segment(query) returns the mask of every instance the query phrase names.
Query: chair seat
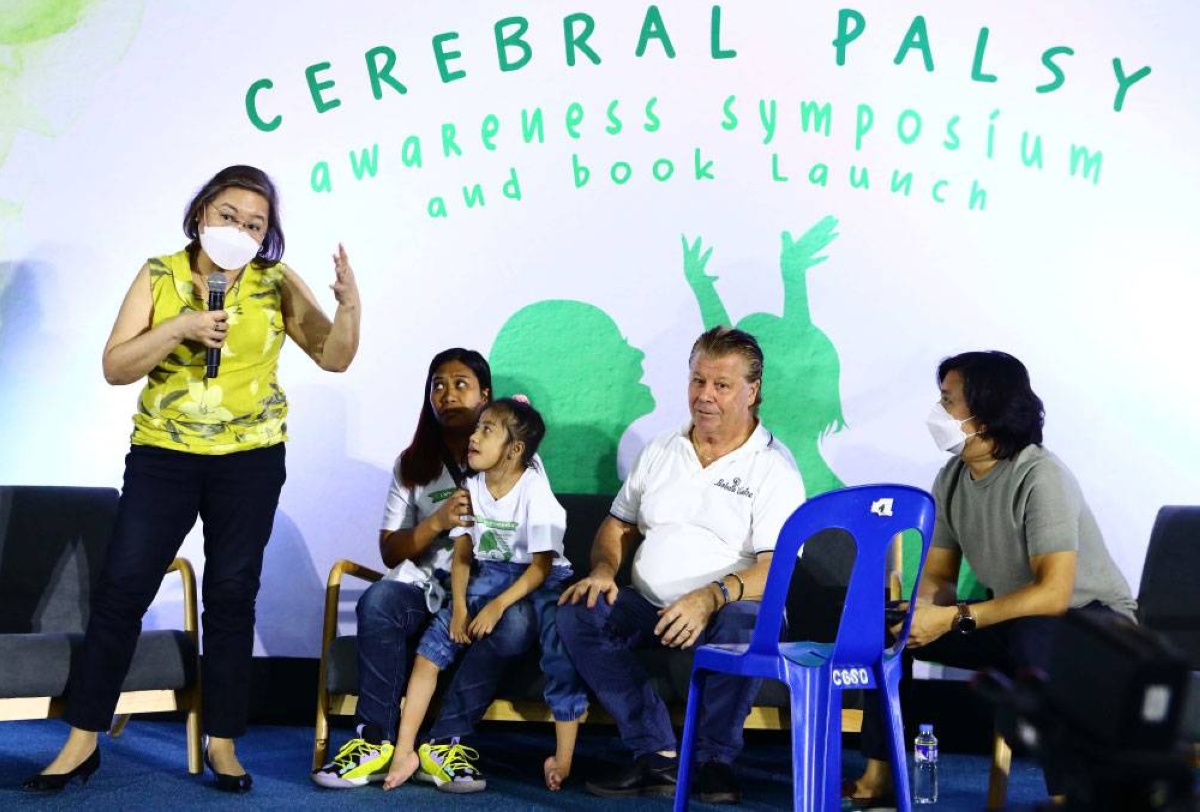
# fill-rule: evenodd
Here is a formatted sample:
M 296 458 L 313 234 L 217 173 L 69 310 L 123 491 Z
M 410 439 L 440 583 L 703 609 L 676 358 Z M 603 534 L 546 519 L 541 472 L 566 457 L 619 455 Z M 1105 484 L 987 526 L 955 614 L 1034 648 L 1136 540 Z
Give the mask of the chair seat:
M 77 656 L 83 640 L 83 634 L 23 633 L 19 634 L 0 634 L 0 659 L 5 665 L 0 672 L 0 698 L 51 697 L 63 696 L 67 687 L 72 659 Z M 141 633 L 131 666 L 122 687 L 122 691 L 163 690 L 179 690 L 195 684 L 195 648 L 185 632 L 177 630 L 160 630 Z

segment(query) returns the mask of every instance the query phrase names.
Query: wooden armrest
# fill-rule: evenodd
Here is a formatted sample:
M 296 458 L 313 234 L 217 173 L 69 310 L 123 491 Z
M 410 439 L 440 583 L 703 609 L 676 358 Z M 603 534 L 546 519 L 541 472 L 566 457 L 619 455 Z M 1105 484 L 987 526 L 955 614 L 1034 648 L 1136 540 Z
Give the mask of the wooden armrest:
M 348 559 L 340 559 L 332 566 L 327 581 L 327 587 L 340 587 L 344 575 L 350 575 L 369 582 L 377 582 L 385 576 L 380 572 Z
M 348 559 L 340 559 L 332 565 L 327 581 L 321 647 L 322 658 L 337 634 L 337 626 L 341 584 L 344 576 L 349 575 L 372 583 L 377 582 L 384 577 L 382 573 Z
M 189 635 L 197 646 L 198 653 L 198 622 L 196 581 L 194 569 L 189 560 L 182 557 L 176 557 L 167 569 L 167 573 L 178 572 L 182 580 L 183 592 L 184 631 Z

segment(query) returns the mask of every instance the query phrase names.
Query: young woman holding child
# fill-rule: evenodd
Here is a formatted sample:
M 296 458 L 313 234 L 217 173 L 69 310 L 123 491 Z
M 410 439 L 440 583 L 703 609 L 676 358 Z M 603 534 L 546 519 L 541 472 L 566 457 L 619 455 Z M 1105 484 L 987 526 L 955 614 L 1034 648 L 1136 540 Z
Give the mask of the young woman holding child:
M 467 472 L 467 445 L 481 411 L 490 400 L 492 382 L 489 364 L 478 351 L 451 347 L 432 357 L 424 384 L 423 404 L 411 444 L 397 457 L 379 536 L 381 558 L 391 571 L 365 591 L 357 604 L 358 692 L 355 735 L 338 750 L 334 758 L 311 774 L 314 783 L 332 789 L 349 789 L 384 780 L 391 762 L 399 711 L 415 643 L 443 602 L 448 589 L 450 565 L 454 543 L 448 534 L 470 514 L 470 500 L 462 485 Z M 475 663 L 485 675 L 494 671 L 494 663 L 522 654 L 532 642 L 527 625 L 515 612 L 489 638 L 487 648 L 474 650 L 457 671 L 463 683 L 476 683 Z M 456 703 L 458 697 L 467 698 L 454 684 L 445 699 L 443 713 L 460 715 L 472 712 Z
M 439 672 L 447 668 L 466 647 L 486 639 L 522 600 L 531 608 L 541 644 L 541 666 L 547 678 L 545 698 L 556 721 L 557 752 L 544 763 L 545 780 L 550 790 L 558 790 L 570 772 L 578 724 L 588 705 L 584 686 L 558 639 L 556 620 L 557 600 L 573 572 L 563 553 L 566 513 L 555 498 L 535 456 L 546 429 L 540 414 L 523 399 L 506 398 L 494 401 L 484 409 L 467 446 L 467 464 L 478 474 L 464 482 L 473 513 L 450 533 L 454 539 L 450 606 L 443 606 L 422 636 L 409 683 L 392 762 L 383 788 L 394 789 L 412 777 L 435 784 L 443 791 L 460 793 L 484 790 L 486 782 L 470 762 L 478 755 L 455 737 L 414 745 L 435 690 Z M 463 690 L 493 691 L 497 673 L 490 684 L 463 685 Z

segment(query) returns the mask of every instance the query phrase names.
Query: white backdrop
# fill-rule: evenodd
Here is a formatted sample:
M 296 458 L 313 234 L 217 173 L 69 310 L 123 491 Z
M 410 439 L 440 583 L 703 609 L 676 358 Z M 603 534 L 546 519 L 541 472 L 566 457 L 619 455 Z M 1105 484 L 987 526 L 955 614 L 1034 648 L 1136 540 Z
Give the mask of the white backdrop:
M 1196 90 L 1200 73 L 1187 47 L 1200 15 L 1194 3 L 1022 2 L 989 7 L 938 0 L 912 10 L 879 0 L 844 2 L 722 2 L 715 45 L 712 3 L 593 3 L 591 32 L 569 66 L 563 21 L 581 8 L 564 2 L 376 2 L 138 3 L 119 0 L 16 2 L 0 33 L 0 482 L 119 485 L 137 388 L 105 385 L 99 355 L 126 287 L 146 257 L 180 249 L 182 208 L 199 185 L 225 165 L 247 162 L 269 171 L 281 188 L 288 261 L 332 305 L 330 252 L 345 242 L 365 300 L 361 353 L 345 375 L 324 374 L 294 348 L 286 350 L 280 375 L 291 404 L 288 478 L 268 555 L 259 606 L 259 653 L 316 655 L 324 574 L 340 556 L 378 566 L 377 532 L 391 461 L 412 435 L 430 355 L 455 344 L 490 352 L 501 334 L 514 338 L 505 380 L 531 387 L 544 374 L 551 436 L 574 437 L 595 421 L 595 486 L 608 487 L 646 438 L 685 419 L 686 349 L 705 325 L 696 294 L 707 283 L 686 277 L 681 234 L 714 249 L 706 269 L 732 322 L 754 317 L 776 331 L 767 359 L 806 373 L 767 391 L 778 427 L 813 444 L 805 480 L 859 482 L 893 480 L 927 486 L 941 461 L 921 422 L 936 393 L 934 370 L 942 356 L 969 349 L 1002 348 L 1024 359 L 1047 406 L 1046 443 L 1076 472 L 1118 563 L 1135 587 L 1157 507 L 1198 499 L 1200 438 L 1194 427 L 1198 322 Z M 812 323 L 782 309 L 781 233 L 797 238 L 814 228 L 823 235 L 792 292 L 806 297 Z M 502 71 L 493 26 L 506 18 L 524 18 L 527 64 Z M 587 486 L 567 465 L 588 455 L 581 439 L 549 461 L 557 485 Z M 384 46 L 397 55 L 391 75 L 407 92 L 381 81 L 375 98 L 366 55 Z M 823 435 L 802 418 L 816 412 L 827 389 L 846 426 Z M 170 623 L 179 597 L 166 589 L 148 623 Z M 562 299 L 587 304 L 599 327 L 568 319 Z M 264 78 L 254 113 L 277 128 L 258 128 L 247 111 L 248 89 Z M 864 24 L 838 64 L 838 27 Z M 545 139 L 524 137 L 521 122 L 541 111 Z M 446 32 L 444 69 L 466 75 L 443 81 L 433 40 Z M 828 105 L 828 134 L 801 114 Z M 524 54 L 515 43 L 502 50 L 512 68 Z M 621 161 L 632 173 L 621 185 L 609 173 Z M 659 159 L 671 161 L 669 179 L 651 176 Z M 443 152 L 447 124 L 462 155 Z M 196 533 L 182 552 L 201 563 Z M 582 188 L 572 162 L 591 171 Z

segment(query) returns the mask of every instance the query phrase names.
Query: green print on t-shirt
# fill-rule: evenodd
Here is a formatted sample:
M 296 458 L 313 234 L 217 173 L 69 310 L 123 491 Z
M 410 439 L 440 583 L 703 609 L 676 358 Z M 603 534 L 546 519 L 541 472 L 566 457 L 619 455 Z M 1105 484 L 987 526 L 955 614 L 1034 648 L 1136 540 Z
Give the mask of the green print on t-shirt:
M 509 561 L 512 557 L 512 550 L 505 542 L 502 537 L 490 530 L 486 530 L 482 535 L 479 544 L 479 551 L 481 556 L 489 560 Z

